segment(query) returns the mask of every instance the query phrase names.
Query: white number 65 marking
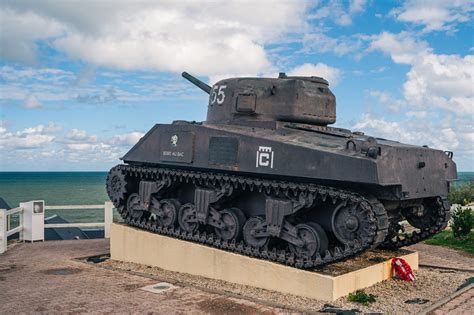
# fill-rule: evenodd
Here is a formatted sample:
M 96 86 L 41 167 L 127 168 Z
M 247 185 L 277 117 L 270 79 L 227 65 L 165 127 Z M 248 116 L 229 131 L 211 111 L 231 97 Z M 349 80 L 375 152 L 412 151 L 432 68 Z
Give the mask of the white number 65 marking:
M 217 86 L 217 85 L 213 87 L 210 99 L 210 104 L 214 104 L 217 101 L 218 104 L 222 104 L 224 102 L 225 96 L 224 89 L 225 91 L 226 85 Z

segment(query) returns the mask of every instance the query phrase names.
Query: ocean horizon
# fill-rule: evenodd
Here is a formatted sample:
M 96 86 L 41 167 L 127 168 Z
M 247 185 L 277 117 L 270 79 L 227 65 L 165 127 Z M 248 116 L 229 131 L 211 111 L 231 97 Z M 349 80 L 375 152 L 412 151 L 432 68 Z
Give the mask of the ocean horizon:
M 35 200 L 44 200 L 46 205 L 72 205 L 95 204 L 104 204 L 108 199 L 105 187 L 107 172 L 89 171 L 91 172 L 77 171 L 49 171 L 47 172 L 0 172 L 0 197 L 4 199 L 12 208 L 18 206 L 20 202 Z M 70 222 L 103 222 L 103 210 L 97 209 L 83 209 L 81 210 L 45 210 L 45 218 L 54 215 L 59 215 Z M 117 213 L 113 215 L 116 217 Z
M 107 171 L 39 171 L 35 172 L 27 171 L 9 171 L 5 172 L 0 172 L 0 196 L 13 208 L 18 206 L 20 202 L 24 202 L 32 200 L 44 200 L 46 205 L 72 205 L 95 204 L 102 204 L 108 200 L 105 185 L 107 175 Z M 46 210 L 45 216 L 59 215 L 70 222 L 99 222 L 103 220 L 103 210 L 88 210 Z M 474 172 L 458 172 L 458 180 L 453 183 L 453 185 L 458 185 L 474 181 Z M 119 217 L 116 212 L 113 217 Z

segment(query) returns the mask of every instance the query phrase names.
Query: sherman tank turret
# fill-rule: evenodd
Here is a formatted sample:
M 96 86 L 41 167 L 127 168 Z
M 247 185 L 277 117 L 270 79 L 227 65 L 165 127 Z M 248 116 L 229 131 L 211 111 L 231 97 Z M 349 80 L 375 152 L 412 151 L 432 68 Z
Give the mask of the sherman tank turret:
M 318 77 L 293 77 L 280 73 L 279 78 L 233 78 L 222 80 L 211 86 L 184 72 L 184 77 L 209 94 L 207 119 L 203 122 L 176 121 L 170 124 L 157 124 L 121 159 L 125 162 L 110 169 L 107 180 L 107 192 L 126 223 L 149 231 L 281 263 L 300 268 L 310 268 L 350 257 L 372 248 L 381 247 L 394 249 L 421 241 L 445 228 L 449 219 L 449 206 L 446 200 L 450 182 L 456 179 L 456 166 L 452 159 L 452 153 L 378 138 L 345 129 L 330 127 L 336 120 L 336 101 L 325 79 Z M 412 227 L 410 234 L 402 231 L 401 221 L 407 221 Z

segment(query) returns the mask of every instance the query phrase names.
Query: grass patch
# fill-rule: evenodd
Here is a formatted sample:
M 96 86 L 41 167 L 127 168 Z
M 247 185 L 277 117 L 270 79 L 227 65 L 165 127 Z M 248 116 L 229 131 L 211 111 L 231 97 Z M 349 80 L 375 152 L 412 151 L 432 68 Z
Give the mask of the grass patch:
M 454 238 L 452 231 L 445 230 L 435 235 L 431 238 L 424 241 L 425 244 L 443 246 L 459 250 L 461 250 L 474 255 L 474 232 L 470 231 L 468 235 L 458 238 Z
M 368 294 L 363 290 L 358 290 L 354 293 L 349 293 L 348 298 L 349 301 L 360 303 L 366 306 L 367 306 L 371 303 L 375 302 L 376 300 L 376 296 L 372 294 Z

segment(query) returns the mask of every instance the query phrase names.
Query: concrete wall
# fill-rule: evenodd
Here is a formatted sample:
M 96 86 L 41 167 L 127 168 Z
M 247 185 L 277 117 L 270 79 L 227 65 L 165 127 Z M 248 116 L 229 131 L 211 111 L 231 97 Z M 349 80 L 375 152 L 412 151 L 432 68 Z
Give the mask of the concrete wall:
M 111 230 L 111 259 L 153 266 L 172 271 L 186 273 L 275 291 L 322 300 L 332 301 L 358 289 L 364 288 L 392 277 L 392 269 L 389 261 L 372 265 L 366 268 L 335 277 L 298 269 L 213 248 L 144 231 L 120 224 L 113 224 Z M 413 269 L 418 269 L 418 254 L 414 252 L 403 257 Z

